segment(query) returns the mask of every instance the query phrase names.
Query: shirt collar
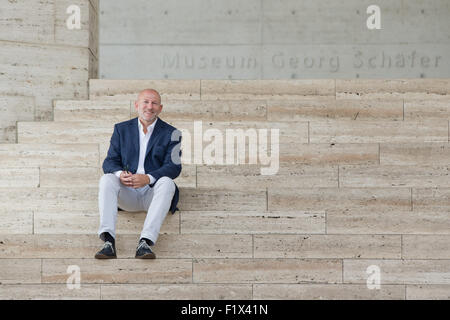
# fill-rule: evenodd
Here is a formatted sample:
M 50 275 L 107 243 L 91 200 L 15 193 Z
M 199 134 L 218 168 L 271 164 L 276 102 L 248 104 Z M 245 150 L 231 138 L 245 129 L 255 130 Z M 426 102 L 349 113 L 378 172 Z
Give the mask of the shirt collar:
M 156 123 L 158 120 L 158 118 L 156 118 L 156 119 L 152 124 L 147 127 L 147 133 L 150 132 L 152 132 L 154 128 Z M 143 130 L 143 126 L 141 122 L 138 117 L 138 120 L 139 132 L 143 134 L 144 133 Z

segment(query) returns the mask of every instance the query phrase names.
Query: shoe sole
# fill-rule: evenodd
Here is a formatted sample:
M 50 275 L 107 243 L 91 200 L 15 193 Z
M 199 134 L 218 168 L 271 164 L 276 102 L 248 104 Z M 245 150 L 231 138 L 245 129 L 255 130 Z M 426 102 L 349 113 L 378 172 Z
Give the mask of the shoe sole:
M 115 259 L 118 257 L 116 256 L 110 256 L 102 254 L 96 254 L 95 257 L 97 259 Z
M 139 256 L 135 256 L 135 258 L 140 259 L 155 259 L 156 257 L 154 253 L 149 253 Z

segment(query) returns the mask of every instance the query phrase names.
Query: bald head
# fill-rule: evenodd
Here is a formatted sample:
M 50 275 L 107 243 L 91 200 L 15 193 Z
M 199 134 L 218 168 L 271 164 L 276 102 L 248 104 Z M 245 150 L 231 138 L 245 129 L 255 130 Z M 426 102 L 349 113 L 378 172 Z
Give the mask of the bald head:
M 140 100 L 145 97 L 149 95 L 154 96 L 156 96 L 158 98 L 158 102 L 161 103 L 161 97 L 159 93 L 159 92 L 154 89 L 145 89 L 139 92 L 137 100 Z

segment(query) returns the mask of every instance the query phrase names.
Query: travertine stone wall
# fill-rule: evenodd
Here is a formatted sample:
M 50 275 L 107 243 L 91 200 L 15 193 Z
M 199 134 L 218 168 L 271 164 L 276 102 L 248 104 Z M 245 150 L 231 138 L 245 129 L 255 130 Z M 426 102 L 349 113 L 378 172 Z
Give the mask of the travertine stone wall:
M 16 143 L 16 121 L 53 120 L 53 99 L 88 99 L 88 79 L 97 78 L 98 70 L 98 0 L 0 0 L 0 143 Z M 67 8 L 72 5 L 80 7 L 80 29 L 68 29 L 66 22 L 73 12 L 67 13 Z

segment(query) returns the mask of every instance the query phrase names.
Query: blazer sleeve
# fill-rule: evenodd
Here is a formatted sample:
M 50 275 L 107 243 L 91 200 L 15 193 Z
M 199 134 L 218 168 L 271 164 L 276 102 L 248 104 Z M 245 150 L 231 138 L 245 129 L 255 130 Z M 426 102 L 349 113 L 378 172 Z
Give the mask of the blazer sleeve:
M 170 140 L 168 147 L 164 156 L 164 160 L 162 166 L 155 170 L 147 173 L 156 178 L 155 182 L 160 178 L 164 176 L 174 179 L 180 175 L 182 167 L 181 164 L 181 149 L 180 151 L 181 143 L 181 132 L 177 130 L 178 132 L 178 139 L 172 139 L 172 134 L 170 134 L 168 139 Z M 179 154 L 175 162 L 174 162 L 172 158 L 172 152 L 174 155 Z
M 117 171 L 123 170 L 121 154 L 120 149 L 120 136 L 119 131 L 116 124 L 114 127 L 114 131 L 111 138 L 110 142 L 110 146 L 102 167 L 105 174 L 108 173 L 113 173 Z

